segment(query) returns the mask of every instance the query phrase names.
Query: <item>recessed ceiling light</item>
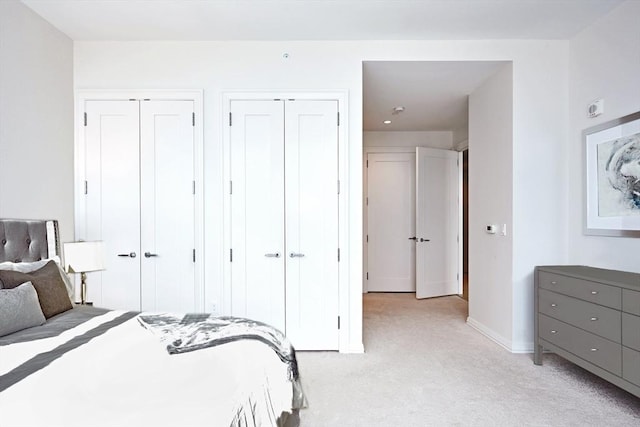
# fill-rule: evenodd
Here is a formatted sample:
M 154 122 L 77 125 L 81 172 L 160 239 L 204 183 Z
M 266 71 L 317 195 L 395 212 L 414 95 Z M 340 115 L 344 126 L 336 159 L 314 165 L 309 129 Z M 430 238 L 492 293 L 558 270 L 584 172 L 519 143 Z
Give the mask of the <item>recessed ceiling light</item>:
M 386 120 L 382 122 L 385 124 L 391 124 L 391 120 Z
M 393 110 L 392 114 L 398 114 L 404 112 L 405 108 L 404 106 L 397 106 L 393 108 Z

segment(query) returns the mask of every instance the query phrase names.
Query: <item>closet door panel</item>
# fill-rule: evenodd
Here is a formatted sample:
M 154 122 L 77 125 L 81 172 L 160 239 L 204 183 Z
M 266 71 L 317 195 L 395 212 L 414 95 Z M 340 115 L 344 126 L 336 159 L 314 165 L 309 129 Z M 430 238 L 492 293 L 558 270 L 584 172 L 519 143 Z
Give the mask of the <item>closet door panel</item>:
M 196 312 L 195 277 L 195 264 L 193 260 L 193 252 L 195 242 L 194 227 L 194 128 L 192 124 L 193 101 L 152 100 L 140 102 L 140 145 L 141 161 L 140 165 L 141 187 L 141 242 L 140 255 L 142 283 L 141 290 L 142 311 L 167 311 Z
M 87 240 L 103 240 L 105 249 L 105 271 L 88 274 L 88 299 L 101 306 L 116 309 L 140 310 L 140 242 L 139 123 L 138 101 L 86 101 L 85 145 L 87 193 L 85 197 L 87 215 L 86 220 Z M 135 257 L 118 255 L 135 254 Z
M 284 114 L 282 101 L 263 100 L 253 101 L 235 101 L 231 101 L 232 123 L 230 130 L 231 172 L 232 185 L 231 204 L 231 289 L 232 315 L 251 318 L 267 323 L 284 331 L 285 324 L 284 265 L 284 167 L 283 124 Z
M 285 160 L 286 236 L 287 259 L 286 268 L 286 332 L 296 349 L 313 350 L 337 350 L 339 345 L 338 324 L 339 293 L 338 288 L 338 101 L 296 101 L 286 102 Z

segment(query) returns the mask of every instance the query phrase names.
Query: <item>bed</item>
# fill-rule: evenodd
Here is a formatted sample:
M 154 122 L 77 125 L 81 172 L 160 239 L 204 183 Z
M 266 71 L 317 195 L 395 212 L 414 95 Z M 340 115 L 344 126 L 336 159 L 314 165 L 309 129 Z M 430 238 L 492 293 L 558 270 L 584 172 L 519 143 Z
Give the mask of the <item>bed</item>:
M 245 319 L 210 316 L 206 314 L 135 313 L 71 304 L 71 285 L 60 267 L 58 228 L 57 221 L 0 220 L 0 366 L 0 423 L 3 427 L 34 426 L 148 426 L 293 427 L 299 425 L 298 411 L 306 404 L 300 383 L 294 351 L 286 337 L 266 325 Z

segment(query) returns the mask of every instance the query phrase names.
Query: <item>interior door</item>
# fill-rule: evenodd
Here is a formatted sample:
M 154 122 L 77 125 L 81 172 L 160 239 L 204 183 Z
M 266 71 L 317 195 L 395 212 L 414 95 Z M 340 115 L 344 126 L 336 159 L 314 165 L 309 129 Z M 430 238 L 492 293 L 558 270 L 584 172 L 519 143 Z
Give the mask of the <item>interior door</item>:
M 194 108 L 193 101 L 181 100 L 147 100 L 140 103 L 141 202 L 142 216 L 140 234 L 142 238 L 140 256 L 142 281 L 141 294 L 141 310 L 146 311 L 167 311 L 190 312 L 196 311 L 194 248 L 195 244 L 194 225 L 194 129 L 192 119 Z
M 105 271 L 89 274 L 87 290 L 89 300 L 99 302 L 101 306 L 117 309 L 140 310 L 140 200 L 139 159 L 139 110 L 138 101 L 92 100 L 85 103 L 86 120 L 84 129 L 85 133 L 86 179 L 85 191 L 87 240 L 103 240 L 105 251 Z
M 416 288 L 416 246 L 413 239 L 415 238 L 415 189 L 416 181 L 415 177 L 416 157 L 415 153 L 369 153 L 367 157 L 367 245 L 367 291 L 372 292 L 415 292 Z
M 296 348 L 302 350 L 337 350 L 339 345 L 338 324 L 339 293 L 338 276 L 338 102 L 330 100 L 296 100 L 285 102 L 285 201 L 286 245 L 286 333 Z
M 424 298 L 455 294 L 458 292 L 458 203 L 458 153 L 453 151 L 416 147 L 416 298 Z
M 231 260 L 231 315 L 247 317 L 267 323 L 281 330 L 285 331 L 285 295 L 284 198 L 284 102 L 271 100 L 233 100 L 230 107 L 231 113 L 230 133 L 231 177 L 231 249 L 229 256 Z

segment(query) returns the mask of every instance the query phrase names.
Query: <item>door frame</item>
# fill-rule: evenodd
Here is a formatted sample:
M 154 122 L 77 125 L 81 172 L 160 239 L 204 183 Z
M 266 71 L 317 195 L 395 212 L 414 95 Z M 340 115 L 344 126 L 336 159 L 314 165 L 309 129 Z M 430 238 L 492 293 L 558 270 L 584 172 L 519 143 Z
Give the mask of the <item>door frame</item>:
M 368 211 L 366 202 L 368 195 L 368 173 L 367 162 L 369 153 L 416 153 L 416 146 L 399 147 L 379 146 L 365 146 L 363 149 L 363 197 L 362 201 L 363 211 L 363 237 L 362 241 L 363 249 L 363 270 L 362 274 L 363 288 L 363 294 L 368 293 L 368 282 L 367 278 L 368 266 L 368 244 L 365 237 L 368 233 Z M 463 279 L 461 266 L 462 256 L 462 245 L 461 241 L 462 231 L 462 198 L 459 194 L 458 206 L 459 204 L 458 249 L 458 282 L 459 294 L 462 294 L 462 279 Z M 462 161 L 462 152 L 456 148 L 450 151 L 458 151 L 458 162 Z M 462 175 L 459 168 L 458 185 L 460 189 L 462 185 Z
M 223 175 L 223 220 L 221 225 L 223 238 L 222 242 L 224 259 L 223 266 L 223 285 L 218 300 L 222 302 L 222 313 L 231 313 L 231 268 L 230 261 L 231 239 L 231 170 L 230 166 L 231 158 L 229 115 L 231 100 L 288 100 L 292 99 L 317 100 L 334 100 L 338 102 L 338 110 L 340 117 L 338 129 L 338 182 L 335 187 L 339 188 L 338 199 L 338 248 L 340 252 L 340 259 L 338 270 L 339 308 L 338 312 L 340 317 L 339 340 L 339 352 L 353 352 L 349 345 L 350 341 L 349 333 L 351 322 L 349 309 L 350 305 L 349 287 L 350 263 L 349 232 L 349 192 L 348 133 L 349 120 L 348 115 L 348 95 L 345 91 L 228 91 L 222 93 L 221 99 L 223 155 L 222 163 Z
M 204 246 L 204 166 L 203 143 L 204 139 L 203 130 L 203 90 L 158 90 L 84 89 L 75 91 L 74 132 L 74 190 L 75 240 L 83 240 L 86 236 L 86 207 L 84 201 L 85 164 L 84 107 L 86 101 L 101 100 L 143 100 L 147 99 L 160 100 L 180 100 L 193 101 L 195 117 L 194 134 L 194 179 L 196 183 L 196 191 L 194 197 L 194 231 L 196 258 L 194 275 L 195 281 L 196 309 L 205 313 Z

